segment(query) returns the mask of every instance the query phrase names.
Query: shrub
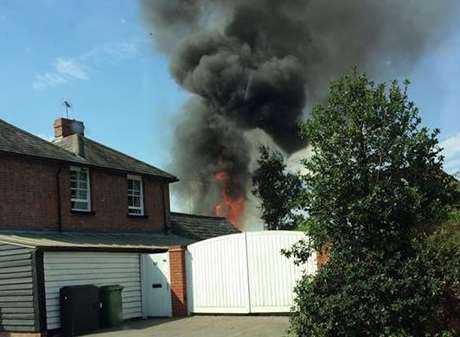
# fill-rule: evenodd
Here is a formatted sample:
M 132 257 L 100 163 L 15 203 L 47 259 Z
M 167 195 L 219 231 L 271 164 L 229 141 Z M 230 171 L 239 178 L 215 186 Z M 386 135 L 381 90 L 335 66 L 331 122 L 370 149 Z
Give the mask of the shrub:
M 331 248 L 329 261 L 314 277 L 304 276 L 296 288 L 297 297 L 291 319 L 290 334 L 301 337 L 331 337 L 446 336 L 454 327 L 448 324 L 445 311 L 446 295 L 457 285 L 458 273 L 449 269 L 459 267 L 450 260 L 458 254 L 458 247 L 449 244 L 439 247 L 445 235 L 438 231 L 427 238 L 424 232 L 428 224 L 435 224 L 446 218 L 455 190 L 452 179 L 442 171 L 442 158 L 437 138 L 438 130 L 431 132 L 422 126 L 416 105 L 407 98 L 407 83 L 402 86 L 396 82 L 376 85 L 365 76 L 355 72 L 332 83 L 327 102 L 315 108 L 310 119 L 302 126 L 303 133 L 313 147 L 313 156 L 305 160 L 304 194 L 300 197 L 308 217 L 304 225 L 311 241 L 298 244 L 286 254 L 294 256 L 299 263 L 306 261 L 310 254 L 325 245 Z

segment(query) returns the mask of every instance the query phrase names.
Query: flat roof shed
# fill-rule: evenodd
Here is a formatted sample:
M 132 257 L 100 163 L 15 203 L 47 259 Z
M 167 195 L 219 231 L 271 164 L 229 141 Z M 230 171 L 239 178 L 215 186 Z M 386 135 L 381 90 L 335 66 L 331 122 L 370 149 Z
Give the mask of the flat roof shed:
M 123 297 L 123 310 L 124 318 L 142 317 L 141 274 L 140 254 L 166 253 L 171 246 L 186 245 L 194 241 L 174 234 L 148 233 L 92 233 L 28 231 L 0 231 L 0 331 L 15 332 L 32 332 L 40 333 L 60 327 L 59 300 L 59 288 L 68 285 L 87 284 L 104 285 L 119 284 L 124 286 Z

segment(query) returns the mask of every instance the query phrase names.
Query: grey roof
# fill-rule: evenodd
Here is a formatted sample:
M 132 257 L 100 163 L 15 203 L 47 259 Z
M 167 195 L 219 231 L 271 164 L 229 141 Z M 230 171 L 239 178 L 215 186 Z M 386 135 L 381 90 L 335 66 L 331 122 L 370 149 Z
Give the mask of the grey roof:
M 214 217 L 171 212 L 170 215 L 170 224 L 172 232 L 184 236 L 192 238 L 196 240 L 203 240 L 223 235 L 238 233 L 241 232 L 225 218 L 221 217 Z
M 74 135 L 67 137 L 56 143 L 52 143 L 16 127 L 0 119 L 0 151 L 5 152 L 38 157 L 57 160 L 73 163 L 93 166 L 155 176 L 164 178 L 170 181 L 178 181 L 176 177 L 153 166 L 91 140 L 86 137 Z M 76 155 L 70 150 L 74 137 L 81 137 L 85 150 L 85 157 L 81 157 Z
M 187 245 L 194 242 L 195 240 L 172 234 L 150 233 L 104 233 L 40 231 L 0 231 L 0 242 L 4 242 L 23 246 L 41 248 L 45 250 L 73 250 L 77 249 L 94 250 L 118 250 L 133 251 L 140 250 L 157 251 L 166 250 L 169 246 L 180 245 Z
M 86 137 L 75 134 L 55 142 L 55 144 L 71 152 L 71 150 L 76 137 L 79 137 L 84 148 L 84 159 L 88 164 L 101 167 L 126 171 L 162 177 L 172 181 L 177 181 L 178 179 L 174 176 L 153 166 L 122 153 L 90 139 Z
M 80 163 L 84 163 L 84 161 L 73 154 L 41 138 L 16 127 L 0 119 L 0 151 L 46 158 L 67 161 Z

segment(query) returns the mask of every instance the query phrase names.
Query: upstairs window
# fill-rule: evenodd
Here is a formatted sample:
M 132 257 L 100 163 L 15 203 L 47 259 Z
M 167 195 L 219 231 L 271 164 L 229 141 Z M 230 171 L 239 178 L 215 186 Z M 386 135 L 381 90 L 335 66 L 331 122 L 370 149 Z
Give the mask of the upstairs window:
M 142 178 L 141 176 L 128 175 L 128 214 L 141 216 L 144 215 L 143 189 Z
M 89 168 L 71 167 L 70 170 L 71 197 L 71 206 L 72 210 L 77 211 L 91 211 L 90 190 L 90 185 Z

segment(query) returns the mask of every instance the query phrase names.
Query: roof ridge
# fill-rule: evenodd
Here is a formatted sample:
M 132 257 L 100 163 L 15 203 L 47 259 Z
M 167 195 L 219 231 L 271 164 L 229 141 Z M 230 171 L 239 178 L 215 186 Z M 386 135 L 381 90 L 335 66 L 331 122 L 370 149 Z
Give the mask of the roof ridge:
M 80 136 L 83 138 L 100 146 L 105 148 L 118 154 L 129 158 L 135 161 L 143 164 L 148 166 L 149 167 L 154 169 L 160 171 L 160 173 L 170 176 L 172 178 L 177 179 L 177 177 L 150 164 L 142 160 L 136 158 L 132 156 L 120 151 L 108 146 L 98 142 L 86 136 Z
M 12 124 L 7 122 L 3 119 L 0 118 L 0 122 L 13 129 L 17 131 L 33 138 L 39 141 L 47 144 L 52 146 L 56 149 L 73 157 L 75 157 L 75 159 L 80 159 L 75 156 L 75 154 L 54 143 L 32 133 L 24 129 L 18 127 Z

